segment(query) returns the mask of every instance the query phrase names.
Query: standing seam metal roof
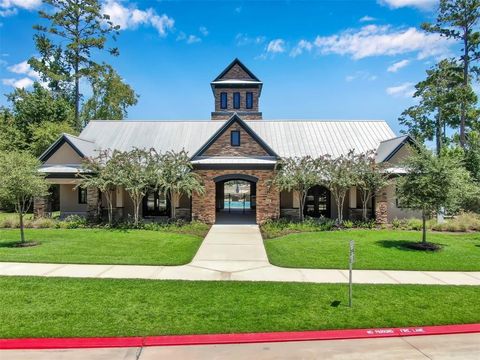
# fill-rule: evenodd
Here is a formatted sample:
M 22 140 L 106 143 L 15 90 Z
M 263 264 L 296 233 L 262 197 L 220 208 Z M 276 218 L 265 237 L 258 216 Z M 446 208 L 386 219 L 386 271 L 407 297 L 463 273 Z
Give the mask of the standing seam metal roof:
M 343 121 L 321 120 L 248 120 L 244 122 L 267 144 L 281 157 L 288 157 L 309 155 L 315 157 L 327 154 L 334 157 L 344 154 L 353 149 L 357 152 L 363 152 L 369 150 L 377 150 L 381 142 L 394 138 L 395 134 L 385 121 Z M 224 121 L 114 121 L 103 121 L 99 120 L 90 122 L 78 138 L 93 142 L 97 148 L 107 149 L 128 150 L 135 147 L 140 148 L 154 148 L 158 151 L 165 151 L 172 150 L 179 151 L 183 149 L 192 155 L 223 125 Z

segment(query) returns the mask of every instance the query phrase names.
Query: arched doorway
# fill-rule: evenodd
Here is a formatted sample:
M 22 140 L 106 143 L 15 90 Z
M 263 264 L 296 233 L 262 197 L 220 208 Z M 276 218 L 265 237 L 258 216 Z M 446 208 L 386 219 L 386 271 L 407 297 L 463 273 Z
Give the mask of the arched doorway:
M 249 175 L 237 174 L 223 175 L 214 179 L 216 186 L 216 224 L 256 224 L 256 185 L 258 178 Z

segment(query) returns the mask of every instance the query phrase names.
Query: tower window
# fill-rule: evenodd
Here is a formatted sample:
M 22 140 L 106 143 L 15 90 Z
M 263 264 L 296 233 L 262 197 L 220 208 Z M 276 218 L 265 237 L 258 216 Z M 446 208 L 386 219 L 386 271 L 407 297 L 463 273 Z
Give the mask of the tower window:
M 226 92 L 222 92 L 220 95 L 220 100 L 221 104 L 220 105 L 221 109 L 227 109 L 228 103 L 227 97 L 227 93 Z
M 231 146 L 240 146 L 240 131 L 236 130 L 235 131 L 231 131 Z
M 246 95 L 246 108 L 248 109 L 252 109 L 253 107 L 253 93 L 251 92 L 247 92 Z
M 235 109 L 239 109 L 240 107 L 240 94 L 239 92 L 235 92 L 234 94 L 233 92 L 233 104 Z

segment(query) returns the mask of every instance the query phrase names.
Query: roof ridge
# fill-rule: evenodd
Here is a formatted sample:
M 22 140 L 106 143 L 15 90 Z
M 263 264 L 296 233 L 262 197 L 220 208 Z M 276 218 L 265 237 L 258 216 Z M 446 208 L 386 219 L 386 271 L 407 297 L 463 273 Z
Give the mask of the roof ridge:
M 404 137 L 406 138 L 410 136 L 408 135 L 401 135 L 399 136 L 398 136 L 385 140 L 380 141 L 380 143 L 382 143 L 398 139 Z
M 95 142 L 94 141 L 79 137 L 79 136 L 74 135 L 67 133 L 63 133 L 64 136 L 67 136 L 72 137 L 79 140 L 89 142 L 95 144 Z

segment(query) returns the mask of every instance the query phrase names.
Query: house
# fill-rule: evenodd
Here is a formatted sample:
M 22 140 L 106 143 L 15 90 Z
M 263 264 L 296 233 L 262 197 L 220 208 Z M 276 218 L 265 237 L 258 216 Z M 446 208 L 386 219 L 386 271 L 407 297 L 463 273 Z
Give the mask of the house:
M 309 155 L 315 157 L 328 154 L 334 157 L 344 154 L 353 149 L 359 153 L 374 149 L 377 153 L 376 161 L 389 163 L 392 168 L 408 155 L 410 138 L 406 136 L 397 137 L 385 121 L 268 120 L 264 120 L 259 106 L 263 83 L 243 64 L 236 58 L 211 84 L 214 97 L 214 110 L 209 121 L 91 121 L 78 136 L 64 134 L 41 155 L 42 170 L 56 190 L 59 209 L 63 217 L 73 214 L 85 216 L 97 216 L 105 202 L 98 190 L 77 188 L 78 179 L 76 175 L 81 169 L 82 159 L 95 156 L 100 149 L 129 150 L 133 148 L 153 148 L 161 152 L 171 150 L 179 151 L 183 149 L 189 153 L 195 172 L 199 174 L 205 185 L 205 195 L 194 194 L 191 198 L 183 196 L 174 204 L 163 194 L 151 190 L 143 201 L 142 217 L 155 219 L 168 216 L 170 207 L 175 206 L 180 217 L 212 223 L 223 221 L 249 221 L 260 223 L 273 218 L 298 216 L 299 199 L 295 193 L 270 189 L 268 183 L 274 173 L 274 166 L 280 158 Z M 386 222 L 396 218 L 411 217 L 413 213 L 397 206 L 394 185 L 390 185 L 374 198 L 369 207 L 371 216 L 376 217 L 378 222 Z M 321 186 L 316 186 L 308 192 L 304 213 L 308 216 L 334 218 L 336 214 L 336 207 L 329 190 Z M 124 189 L 118 187 L 113 195 L 116 217 L 129 217 L 133 212 L 133 205 Z M 357 189 L 352 186 L 345 203 L 345 213 L 350 218 L 359 218 L 361 211 L 361 204 Z M 34 203 L 35 213 L 42 215 L 52 210 L 54 206 L 49 198 L 37 198 Z

